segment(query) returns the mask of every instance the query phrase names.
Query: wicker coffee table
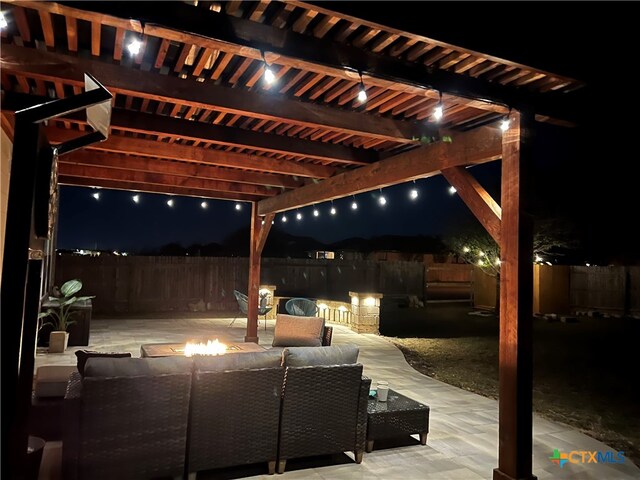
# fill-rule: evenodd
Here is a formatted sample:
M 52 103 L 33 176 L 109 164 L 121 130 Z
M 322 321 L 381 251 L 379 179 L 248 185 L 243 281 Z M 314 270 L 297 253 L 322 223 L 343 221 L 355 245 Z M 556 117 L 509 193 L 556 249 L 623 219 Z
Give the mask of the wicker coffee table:
M 429 406 L 418 402 L 390 389 L 386 402 L 380 402 L 373 398 L 369 398 L 367 408 L 368 415 L 366 452 L 372 452 L 375 440 L 419 433 L 421 445 L 426 445 L 429 426 Z
M 155 344 L 145 344 L 141 345 L 141 357 L 146 357 L 153 358 L 157 357 L 180 356 L 184 354 L 185 343 L 159 343 Z M 250 343 L 240 343 L 229 345 L 226 354 L 233 353 L 240 353 L 261 352 L 267 349 L 257 344 L 249 342 Z

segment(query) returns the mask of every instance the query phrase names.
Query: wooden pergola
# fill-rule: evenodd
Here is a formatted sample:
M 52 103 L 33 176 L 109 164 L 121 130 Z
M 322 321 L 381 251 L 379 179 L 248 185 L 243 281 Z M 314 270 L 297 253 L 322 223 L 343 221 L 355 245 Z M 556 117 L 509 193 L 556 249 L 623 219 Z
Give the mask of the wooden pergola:
M 531 156 L 529 132 L 534 120 L 570 126 L 577 115 L 571 111 L 572 93 L 583 85 L 579 81 L 298 1 L 164 2 L 161 8 L 145 2 L 53 2 L 13 1 L 2 5 L 9 26 L 1 31 L 2 128 L 13 139 L 13 111 L 82 92 L 84 72 L 89 72 L 114 94 L 110 137 L 105 141 L 59 158 L 59 184 L 97 187 L 252 202 L 247 341 L 257 341 L 257 314 L 261 253 L 276 213 L 442 173 L 501 248 L 499 464 L 493 479 L 531 479 L 532 475 L 532 335 L 532 220 L 527 214 L 527 174 Z M 474 178 L 466 167 L 502 159 L 502 194 L 498 203 Z M 48 123 L 45 134 L 51 143 L 65 142 L 91 130 L 83 116 L 71 115 Z M 263 80 L 266 67 L 276 75 L 273 85 Z M 140 52 L 132 55 L 126 45 L 139 40 Z M 437 123 L 433 110 L 441 104 L 444 117 Z M 507 117 L 511 123 L 503 134 L 497 124 Z M 364 86 L 368 100 L 358 101 L 358 93 Z

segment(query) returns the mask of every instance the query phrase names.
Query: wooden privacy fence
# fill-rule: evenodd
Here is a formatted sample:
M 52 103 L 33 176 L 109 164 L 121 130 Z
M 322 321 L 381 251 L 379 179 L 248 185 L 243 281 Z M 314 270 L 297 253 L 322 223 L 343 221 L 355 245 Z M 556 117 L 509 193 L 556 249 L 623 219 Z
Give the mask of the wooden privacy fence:
M 202 300 L 207 310 L 234 310 L 238 308 L 233 293 L 234 288 L 246 293 L 248 280 L 248 259 L 220 257 L 168 257 L 102 256 L 96 257 L 69 255 L 60 255 L 56 262 L 56 285 L 70 278 L 80 278 L 84 283 L 83 294 L 96 296 L 93 304 L 95 313 L 189 311 L 189 305 Z M 276 285 L 276 296 L 300 296 L 312 298 L 326 298 L 349 301 L 348 291 L 368 291 L 392 295 L 422 295 L 424 282 L 424 267 L 422 263 L 409 262 L 350 261 L 266 258 L 262 260 L 261 284 Z

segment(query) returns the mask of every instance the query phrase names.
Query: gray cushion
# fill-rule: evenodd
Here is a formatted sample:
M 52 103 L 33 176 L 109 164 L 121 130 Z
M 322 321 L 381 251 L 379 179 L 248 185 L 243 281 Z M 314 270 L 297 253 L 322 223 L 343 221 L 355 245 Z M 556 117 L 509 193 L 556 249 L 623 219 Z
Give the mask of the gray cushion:
M 104 357 L 109 358 L 130 358 L 132 355 L 128 352 L 101 352 L 85 350 L 79 350 L 75 352 L 77 359 L 77 369 L 81 376 L 84 376 L 84 370 L 87 360 L 90 358 Z
M 355 345 L 350 344 L 346 345 L 339 345 L 319 347 L 289 347 L 284 349 L 283 356 L 284 366 L 300 367 L 304 366 L 329 365 L 356 364 L 359 352 L 359 348 Z
M 193 356 L 196 371 L 214 371 L 237 370 L 282 367 L 282 352 L 271 350 L 267 350 L 263 352 L 237 353 L 228 353 L 223 355 L 211 356 Z
M 307 317 L 279 314 L 278 313 L 276 321 L 272 346 L 279 346 L 283 347 L 296 346 L 321 346 L 325 320 L 320 317 Z
M 73 372 L 77 371 L 76 366 L 42 366 L 37 369 L 36 373 L 34 393 L 36 397 L 42 398 L 47 397 L 64 397 L 66 393 L 66 389 L 69 378 Z
M 151 358 L 89 358 L 85 366 L 85 377 L 109 377 L 132 376 L 139 376 L 176 373 L 190 373 L 192 368 L 193 363 L 192 359 L 180 356 L 172 356 L 174 357 Z

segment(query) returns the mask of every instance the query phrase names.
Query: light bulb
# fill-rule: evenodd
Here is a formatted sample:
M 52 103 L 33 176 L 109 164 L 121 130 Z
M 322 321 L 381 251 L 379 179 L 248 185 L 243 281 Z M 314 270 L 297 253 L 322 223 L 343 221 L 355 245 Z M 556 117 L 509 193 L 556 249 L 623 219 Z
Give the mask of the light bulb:
M 509 119 L 505 119 L 501 121 L 500 128 L 502 132 L 505 132 L 509 129 L 510 123 Z
M 449 189 L 449 193 L 452 195 L 456 193 L 458 191 L 454 188 L 456 187 L 450 186 Z
M 282 218 L 282 222 L 287 222 L 287 218 L 286 215 L 283 215 Z
M 367 94 L 365 90 L 364 86 L 361 86 L 360 91 L 359 89 L 358 95 L 357 97 L 360 102 L 365 102 L 367 99 Z
M 353 210 L 357 210 L 358 209 L 358 205 L 356 201 L 353 201 L 351 205 L 351 207 Z
M 386 205 L 387 201 L 385 197 L 381 195 L 378 200 L 380 205 L 382 206 Z
M 142 42 L 138 39 L 133 39 L 127 46 L 127 48 L 131 55 L 138 55 L 140 52 L 142 46 Z
M 301 218 L 303 218 L 301 213 L 298 212 L 296 215 L 296 219 L 299 221 L 303 219 Z
M 335 207 L 331 207 L 330 212 L 331 215 L 336 215 L 337 211 Z
M 411 200 L 415 200 L 418 198 L 419 194 L 418 190 L 414 188 L 415 189 L 411 189 L 409 195 Z
M 4 15 L 4 13 L 0 12 L 0 28 L 6 28 L 8 25 L 8 23 Z
M 96 192 L 92 194 L 92 196 L 95 200 L 99 200 L 100 198 L 100 193 L 98 192 Z
M 240 211 L 242 209 L 242 205 L 240 203 L 236 203 L 235 206 L 235 210 Z
M 200 206 L 202 207 L 200 208 L 206 209 L 208 207 L 208 203 L 206 201 L 202 201 L 204 202 L 201 202 Z
M 264 79 L 266 83 L 270 85 L 274 83 L 276 79 L 275 75 L 273 71 L 270 67 L 266 66 L 264 72 Z
M 264 225 L 265 224 L 265 220 L 261 220 L 261 225 Z
M 434 109 L 433 116 L 436 121 L 439 121 L 443 116 L 443 108 L 441 104 L 440 104 Z
M 173 207 L 174 205 L 174 200 L 172 199 L 168 199 L 166 203 L 169 207 Z
M 316 217 L 320 216 L 319 215 L 319 211 L 318 209 L 314 209 L 313 211 L 313 215 Z
M 464 253 L 468 253 L 470 252 L 470 248 L 468 246 L 464 246 L 466 247 L 463 247 L 463 251 Z
M 132 196 L 132 199 L 136 204 L 140 202 L 140 195 L 138 194 L 136 194 Z

